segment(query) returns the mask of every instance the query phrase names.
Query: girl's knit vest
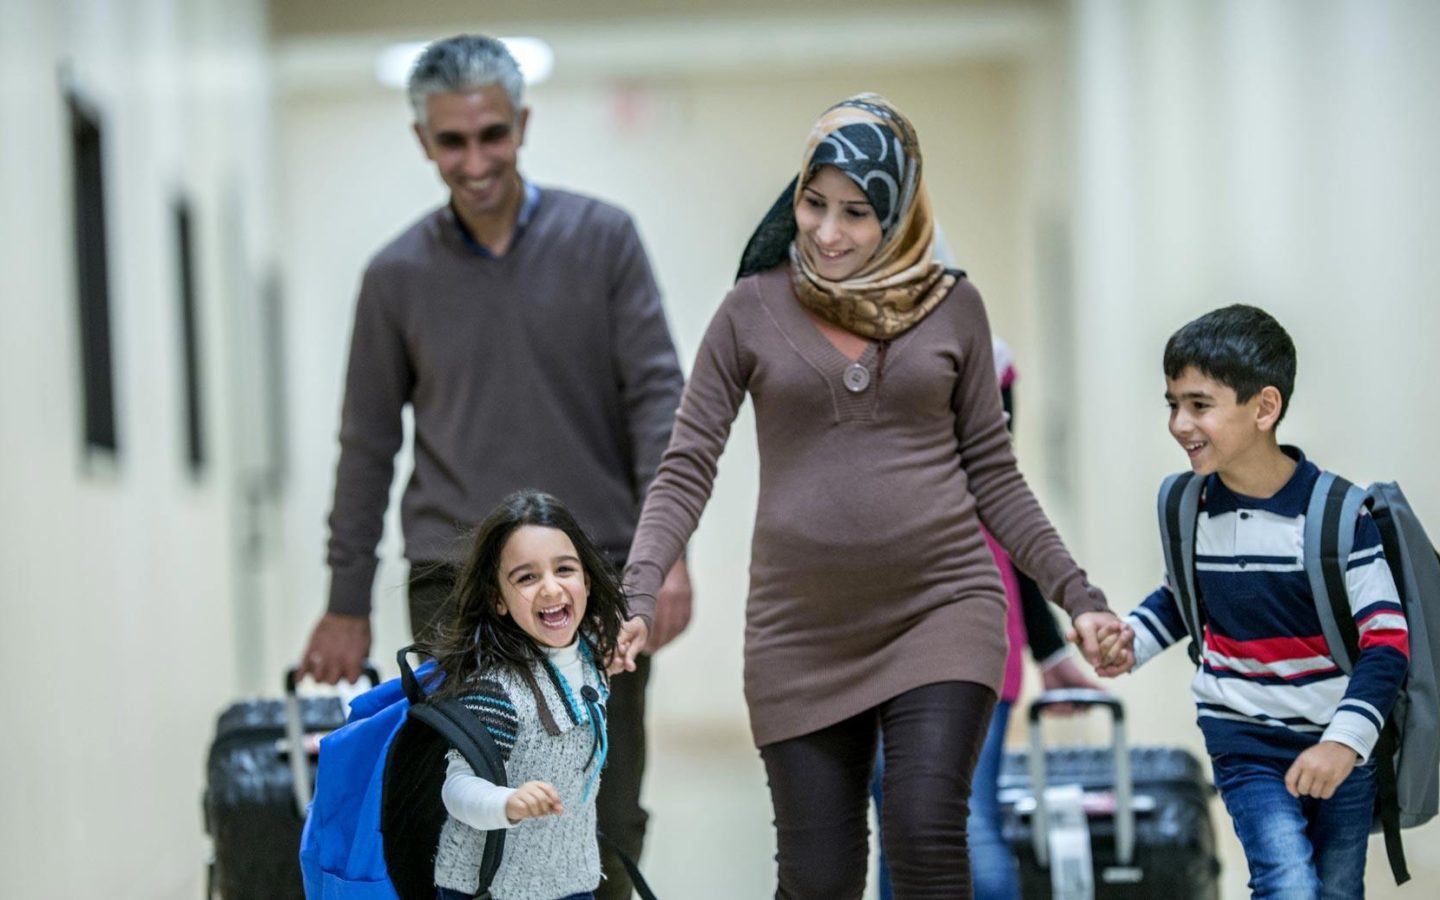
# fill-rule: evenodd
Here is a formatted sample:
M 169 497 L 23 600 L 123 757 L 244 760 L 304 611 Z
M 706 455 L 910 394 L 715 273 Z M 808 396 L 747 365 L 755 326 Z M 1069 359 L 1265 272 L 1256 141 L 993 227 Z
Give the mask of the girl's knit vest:
M 601 878 L 596 833 L 595 797 L 607 748 L 604 707 L 610 691 L 587 645 L 581 644 L 584 685 L 572 685 L 547 661 L 536 662 L 521 673 L 509 668 L 492 669 L 475 676 L 460 701 L 481 719 L 501 750 L 509 785 L 513 788 L 531 780 L 552 783 L 560 795 L 565 813 L 524 820 L 508 832 L 502 862 L 489 888 L 495 900 L 547 900 L 595 890 Z M 478 892 L 478 873 L 485 833 L 449 817 L 442 827 L 435 863 L 435 884 L 472 894 Z M 452 748 L 449 758 L 459 758 Z

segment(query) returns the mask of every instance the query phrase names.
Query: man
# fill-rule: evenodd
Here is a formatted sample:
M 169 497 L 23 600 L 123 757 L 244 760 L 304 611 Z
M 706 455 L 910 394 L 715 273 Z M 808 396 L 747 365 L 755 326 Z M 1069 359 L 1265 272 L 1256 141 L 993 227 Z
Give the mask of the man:
M 426 215 L 378 252 L 365 270 L 357 306 L 344 399 L 328 559 L 332 574 L 328 608 L 313 630 L 299 670 L 324 682 L 356 678 L 371 646 L 370 594 L 395 456 L 402 443 L 401 408 L 409 404 L 414 415 L 414 470 L 401 501 L 412 630 L 420 638 L 436 621 L 464 553 L 465 535 L 504 496 L 519 488 L 538 488 L 562 498 L 602 549 L 623 566 L 646 488 L 668 442 L 683 379 L 645 252 L 627 214 L 584 196 L 537 186 L 520 177 L 516 162 L 531 112 L 521 104 L 523 83 L 518 67 L 499 40 L 467 34 L 431 44 L 413 67 L 408 88 L 419 144 L 451 192 L 448 204 Z M 601 830 L 634 858 L 642 848 L 646 817 L 638 800 L 645 759 L 644 703 L 649 661 L 637 661 L 635 672 L 616 675 L 609 704 L 611 754 L 597 804 Z M 651 650 L 674 637 L 689 623 L 691 590 L 683 562 L 666 579 Z M 630 884 L 622 868 L 607 856 L 599 898 L 630 897 Z

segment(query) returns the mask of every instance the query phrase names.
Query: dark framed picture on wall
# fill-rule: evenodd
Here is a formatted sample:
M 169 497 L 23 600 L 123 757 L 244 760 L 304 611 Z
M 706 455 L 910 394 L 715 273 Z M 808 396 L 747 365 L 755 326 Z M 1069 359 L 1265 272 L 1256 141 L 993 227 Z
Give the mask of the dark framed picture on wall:
M 86 464 L 118 459 L 119 447 L 115 397 L 115 366 L 111 321 L 103 125 L 99 113 L 71 84 L 64 87 L 68 116 L 72 166 L 74 240 L 83 419 L 83 454 Z
M 172 202 L 173 237 L 175 241 L 176 279 L 181 346 L 182 378 L 184 409 L 184 458 L 191 475 L 197 477 L 204 473 L 206 462 L 200 334 L 195 223 L 190 199 L 182 193 L 177 195 Z

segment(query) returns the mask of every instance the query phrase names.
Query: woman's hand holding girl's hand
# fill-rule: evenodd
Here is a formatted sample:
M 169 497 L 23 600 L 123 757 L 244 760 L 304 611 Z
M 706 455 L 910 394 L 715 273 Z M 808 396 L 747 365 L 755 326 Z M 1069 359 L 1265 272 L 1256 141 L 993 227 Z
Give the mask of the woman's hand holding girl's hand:
M 626 620 L 622 625 L 617 643 L 617 649 L 608 664 L 607 669 L 609 674 L 634 671 L 636 667 L 635 659 L 645 647 L 650 630 L 643 620 L 637 616 Z
M 515 790 L 505 804 L 505 811 L 508 819 L 512 825 L 526 819 L 552 814 L 557 815 L 563 814 L 564 810 L 558 792 L 554 786 L 548 783 L 539 781 L 531 781 L 523 784 Z

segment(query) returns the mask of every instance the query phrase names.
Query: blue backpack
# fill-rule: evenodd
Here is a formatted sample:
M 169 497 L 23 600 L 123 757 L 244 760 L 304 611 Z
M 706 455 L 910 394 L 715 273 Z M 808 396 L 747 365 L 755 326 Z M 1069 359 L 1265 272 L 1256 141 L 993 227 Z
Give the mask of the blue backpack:
M 401 674 L 354 699 L 347 724 L 321 740 L 315 793 L 301 837 L 300 861 L 307 900 L 406 900 L 434 897 L 433 856 L 446 815 L 441 799 L 447 747 L 454 746 L 480 776 L 500 786 L 506 785 L 504 765 L 494 741 L 478 718 L 457 701 L 426 698 L 442 680 L 432 659 L 412 671 L 407 658 L 414 648 L 404 648 L 397 656 Z M 502 859 L 505 831 L 488 831 L 480 869 L 481 897 L 488 896 L 486 889 Z

